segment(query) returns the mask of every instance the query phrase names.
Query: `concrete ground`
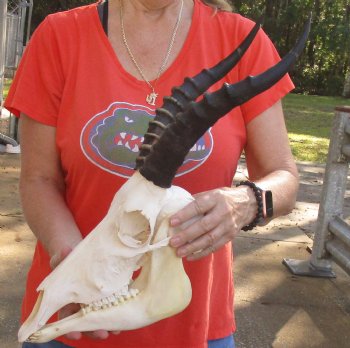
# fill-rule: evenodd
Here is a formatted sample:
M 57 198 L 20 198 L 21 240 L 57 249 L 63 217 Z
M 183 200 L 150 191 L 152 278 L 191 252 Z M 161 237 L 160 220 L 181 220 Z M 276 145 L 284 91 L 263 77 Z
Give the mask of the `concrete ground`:
M 300 348 L 317 347 L 337 348 L 350 347 L 350 277 L 334 264 L 337 279 L 319 279 L 293 276 L 281 263 L 283 258 L 290 258 L 306 260 L 310 257 L 307 247 L 312 247 L 312 240 L 322 185 L 324 167 L 310 164 L 299 164 L 301 183 L 296 209 L 289 215 L 275 220 L 266 227 L 261 227 L 250 232 L 241 233 L 235 240 L 235 277 L 236 299 L 235 304 L 237 323 L 236 344 L 242 348 L 263 348 L 267 347 Z M 0 154 L 0 348 L 18 348 L 16 340 L 19 312 L 26 274 L 33 251 L 35 241 L 23 218 L 18 197 L 19 155 L 9 154 Z M 345 203 L 345 215 L 350 216 L 350 202 L 346 196 Z M 244 175 L 244 167 L 240 167 L 238 175 Z

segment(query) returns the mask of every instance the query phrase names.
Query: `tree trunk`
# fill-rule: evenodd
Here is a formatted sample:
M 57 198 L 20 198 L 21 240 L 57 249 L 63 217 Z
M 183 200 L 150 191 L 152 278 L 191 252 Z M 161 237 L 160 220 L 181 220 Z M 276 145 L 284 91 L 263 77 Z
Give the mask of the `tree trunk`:
M 349 70 L 346 77 L 344 87 L 343 93 L 343 97 L 348 98 L 350 98 L 350 70 Z
M 265 14 L 267 18 L 272 18 L 273 16 L 273 0 L 267 0 L 265 6 Z
M 63 10 L 67 10 L 68 8 L 67 1 L 65 0 L 60 0 L 58 1 L 62 9 Z

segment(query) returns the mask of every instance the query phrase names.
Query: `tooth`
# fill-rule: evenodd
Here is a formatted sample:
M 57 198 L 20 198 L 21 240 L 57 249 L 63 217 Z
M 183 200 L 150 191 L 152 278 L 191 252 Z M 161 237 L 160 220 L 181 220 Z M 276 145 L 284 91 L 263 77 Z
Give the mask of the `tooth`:
M 126 134 L 127 133 L 124 132 L 120 133 L 120 136 L 123 138 L 121 139 L 125 139 Z
M 190 150 L 190 152 L 196 151 L 196 147 L 197 147 L 195 143 L 194 145 Z
M 116 144 L 119 145 L 123 145 L 122 141 L 121 140 Z
M 133 135 L 131 139 L 132 140 L 134 140 L 138 138 L 138 136 L 134 135 Z
M 108 304 L 109 304 L 108 300 L 105 298 L 103 299 L 102 300 L 102 308 L 104 309 L 108 308 Z
M 116 299 L 114 295 L 112 295 L 108 297 L 108 299 L 109 303 L 113 303 L 115 300 Z
M 132 150 L 133 152 L 138 153 L 139 151 L 139 146 L 136 144 Z
M 112 296 L 114 296 L 115 300 L 118 301 L 118 297 L 121 295 L 116 292 L 115 293 L 114 292 Z
M 136 297 L 139 292 L 139 290 L 137 289 L 132 289 L 134 288 L 130 289 L 130 293 L 132 297 Z
M 131 148 L 128 141 L 127 143 L 126 141 L 125 147 L 126 147 L 131 150 Z

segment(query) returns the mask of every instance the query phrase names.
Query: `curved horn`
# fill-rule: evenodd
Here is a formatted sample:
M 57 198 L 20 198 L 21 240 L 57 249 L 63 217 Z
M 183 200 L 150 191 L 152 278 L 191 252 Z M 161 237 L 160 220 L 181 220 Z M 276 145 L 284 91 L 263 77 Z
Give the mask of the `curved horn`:
M 181 86 L 173 88 L 171 96 L 164 98 L 162 107 L 157 109 L 155 118 L 149 124 L 145 139 L 138 157 L 136 161 L 136 168 L 142 166 L 144 157 L 148 155 L 150 146 L 162 133 L 168 124 L 173 122 L 176 114 L 185 110 L 185 109 L 190 102 L 195 100 L 212 85 L 224 77 L 229 71 L 233 69 L 250 46 L 261 27 L 262 20 L 260 19 L 242 42 L 232 53 L 213 67 L 209 69 L 204 69 L 198 74 L 191 78 L 185 78 L 184 82 Z
M 180 167 L 189 151 L 199 138 L 220 118 L 226 114 L 235 107 L 241 105 L 255 96 L 271 87 L 277 82 L 290 70 L 305 46 L 311 25 L 311 17 L 305 26 L 304 32 L 294 48 L 276 65 L 261 74 L 254 77 L 249 76 L 244 80 L 232 85 L 226 84 L 219 90 L 210 94 L 205 94 L 202 100 L 196 103 L 192 102 L 185 111 L 177 114 L 174 119 L 174 122 L 168 125 L 163 133 L 153 145 L 148 145 L 150 153 L 144 158 L 142 167 L 139 169 L 141 174 L 148 180 L 161 187 L 170 187 L 177 170 Z

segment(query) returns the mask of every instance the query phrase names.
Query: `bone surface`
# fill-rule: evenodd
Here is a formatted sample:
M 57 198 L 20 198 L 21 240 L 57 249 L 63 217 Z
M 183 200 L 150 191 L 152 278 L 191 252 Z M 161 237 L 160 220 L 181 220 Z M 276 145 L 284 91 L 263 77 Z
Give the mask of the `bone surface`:
M 191 285 L 182 265 L 182 260 L 175 255 L 175 250 L 168 245 L 170 237 L 177 231 L 169 227 L 169 217 L 191 201 L 192 197 L 187 191 L 175 186 L 168 189 L 163 189 L 146 180 L 138 171 L 132 176 L 117 193 L 106 216 L 88 236 L 64 259 L 60 265 L 47 276 L 37 289 L 40 293 L 36 304 L 30 316 L 23 324 L 19 332 L 19 342 L 28 341 L 38 343 L 46 342 L 71 331 L 91 331 L 101 329 L 113 331 L 131 330 L 146 326 L 182 311 L 191 301 Z M 81 309 L 77 313 L 56 322 L 46 325 L 49 318 L 60 309 L 69 303 L 81 303 Z M 133 272 L 141 267 L 141 274 L 132 282 Z

